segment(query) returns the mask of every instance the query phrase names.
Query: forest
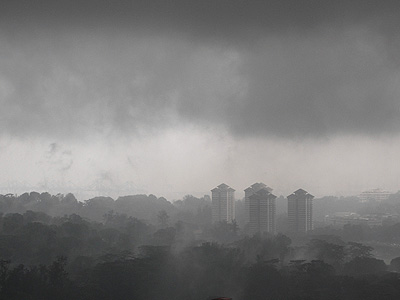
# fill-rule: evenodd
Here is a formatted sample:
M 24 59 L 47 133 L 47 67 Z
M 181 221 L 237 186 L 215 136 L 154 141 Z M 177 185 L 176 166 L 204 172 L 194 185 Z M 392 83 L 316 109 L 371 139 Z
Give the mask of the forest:
M 310 234 L 293 236 L 285 232 L 274 235 L 247 235 L 240 222 L 211 224 L 210 200 L 206 197 L 198 198 L 189 195 L 173 203 L 153 195 L 140 195 L 120 197 L 116 200 L 105 197 L 99 197 L 80 202 L 71 194 L 65 195 L 32 192 L 20 195 L 0 195 L 0 299 L 168 299 L 208 300 L 218 297 L 229 297 L 235 300 L 258 299 L 400 299 L 400 254 L 393 250 L 390 259 L 385 259 L 371 246 L 372 242 L 394 245 L 389 249 L 395 249 L 400 237 L 400 224 L 396 223 L 374 228 L 358 226 L 345 226 L 340 229 L 325 227 L 317 228 Z M 238 202 L 238 214 L 243 209 Z

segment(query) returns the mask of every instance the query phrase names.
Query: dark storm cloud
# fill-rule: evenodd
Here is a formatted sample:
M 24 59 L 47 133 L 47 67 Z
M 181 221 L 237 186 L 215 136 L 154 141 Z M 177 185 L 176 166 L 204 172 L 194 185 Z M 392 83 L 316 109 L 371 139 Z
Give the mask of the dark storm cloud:
M 3 131 L 13 134 L 77 135 L 127 133 L 163 128 L 182 122 L 193 122 L 209 126 L 216 124 L 225 126 L 235 135 L 321 136 L 344 133 L 376 134 L 400 131 L 399 91 L 399 5 L 394 1 L 235 1 L 231 0 L 195 1 L 92 1 L 77 4 L 70 1 L 2 1 L 0 12 L 0 97 L 2 108 L 0 123 Z
M 333 1 L 327 0 L 268 0 L 264 1 L 226 0 L 174 0 L 170 1 L 158 0 L 113 0 L 98 0 L 70 1 L 66 0 L 10 1 L 1 2 L 1 15 L 3 20 L 22 22 L 38 22 L 44 25 L 85 25 L 89 24 L 102 25 L 121 25 L 144 28 L 155 28 L 159 30 L 177 30 L 182 32 L 187 31 L 191 34 L 206 35 L 237 36 L 241 33 L 252 36 L 258 29 L 262 33 L 284 29 L 289 27 L 309 29 L 324 24 L 334 23 L 338 26 L 382 17 L 395 19 L 398 14 L 399 5 L 397 1 L 359 0 L 346 1 L 342 0 Z

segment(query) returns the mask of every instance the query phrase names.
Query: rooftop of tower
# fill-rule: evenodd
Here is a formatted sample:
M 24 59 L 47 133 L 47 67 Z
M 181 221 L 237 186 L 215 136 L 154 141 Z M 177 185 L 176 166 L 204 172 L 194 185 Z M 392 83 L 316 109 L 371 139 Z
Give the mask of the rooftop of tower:
M 272 192 L 273 189 L 264 184 L 265 183 L 259 182 L 261 183 L 255 183 L 253 184 L 249 187 L 244 190 L 244 191 L 248 191 L 253 190 L 251 191 L 256 192 L 260 190 L 265 188 L 266 189 L 270 192 Z
M 314 196 L 310 194 L 306 191 L 300 188 L 300 189 L 297 190 L 287 197 L 294 195 L 292 196 L 295 196 L 306 195 L 310 197 L 314 198 Z
M 235 190 L 226 184 L 224 183 L 223 183 L 219 185 L 215 188 L 210 191 L 222 190 L 226 190 L 235 191 Z

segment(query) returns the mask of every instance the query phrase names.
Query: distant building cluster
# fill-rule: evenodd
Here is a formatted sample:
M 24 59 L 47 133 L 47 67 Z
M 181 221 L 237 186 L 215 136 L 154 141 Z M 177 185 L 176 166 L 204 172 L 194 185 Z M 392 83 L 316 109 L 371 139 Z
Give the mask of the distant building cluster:
M 324 221 L 326 225 L 328 225 L 341 228 L 345 225 L 364 225 L 370 227 L 381 226 L 382 224 L 382 219 L 379 219 L 374 216 L 362 216 L 359 214 L 352 212 L 338 212 L 331 215 L 329 215 L 325 216 L 325 220 Z
M 358 225 L 372 227 L 381 226 L 385 224 L 390 225 L 400 222 L 400 216 L 397 214 L 390 214 L 386 213 L 382 214 L 370 214 L 362 215 L 352 212 L 337 212 L 330 215 L 326 215 L 324 219 L 325 225 L 341 228 L 345 225 Z
M 372 189 L 374 190 L 365 191 L 361 193 L 358 197 L 361 203 L 362 202 L 381 202 L 387 200 L 391 194 L 390 192 L 380 189 Z
M 276 196 L 272 193 L 272 189 L 263 183 L 255 183 L 244 190 L 245 196 L 246 228 L 250 234 L 263 233 L 270 233 L 274 234 L 276 231 Z M 288 212 L 289 230 L 292 232 L 307 232 L 313 229 L 313 221 L 312 204 L 314 196 L 302 189 L 299 189 L 287 197 L 288 203 Z M 235 217 L 235 208 L 234 189 L 223 183 L 212 190 L 212 219 L 213 223 L 225 221 L 232 222 Z

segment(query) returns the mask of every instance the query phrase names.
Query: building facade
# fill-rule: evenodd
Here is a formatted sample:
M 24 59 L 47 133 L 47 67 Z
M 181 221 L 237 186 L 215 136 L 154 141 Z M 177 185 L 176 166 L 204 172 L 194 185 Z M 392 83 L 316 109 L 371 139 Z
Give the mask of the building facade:
M 224 222 L 225 221 L 229 223 L 235 219 L 235 201 L 234 194 L 235 190 L 224 183 L 211 190 L 212 196 L 212 223 Z
M 358 225 L 372 227 L 383 226 L 383 220 L 391 216 L 387 214 L 383 215 L 382 214 L 370 215 L 362 215 L 352 212 L 337 212 L 330 215 L 326 215 L 324 219 L 324 224 L 338 228 L 342 228 L 346 225 Z
M 272 189 L 268 187 L 263 183 L 254 183 L 254 184 L 244 190 L 245 194 L 245 220 L 246 224 L 248 224 L 250 220 L 250 214 L 249 197 L 255 193 L 262 189 L 266 189 L 270 192 L 272 192 Z
M 275 226 L 276 222 L 275 218 L 276 212 L 276 201 L 275 203 L 277 197 L 269 191 L 273 190 L 267 187 L 263 187 L 248 197 L 249 216 L 249 220 L 247 226 L 249 234 L 264 233 L 270 233 L 274 234 L 276 229 Z
M 288 201 L 288 221 L 289 231 L 294 232 L 307 232 L 313 229 L 313 200 L 314 196 L 302 189 L 299 189 L 287 197 Z
M 361 203 L 362 202 L 364 203 L 369 202 L 381 202 L 387 200 L 391 195 L 391 193 L 387 191 L 380 189 L 372 189 L 374 190 L 365 191 L 361 193 L 358 197 Z

